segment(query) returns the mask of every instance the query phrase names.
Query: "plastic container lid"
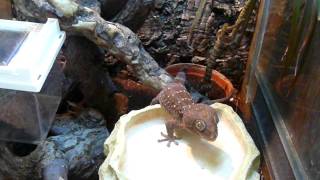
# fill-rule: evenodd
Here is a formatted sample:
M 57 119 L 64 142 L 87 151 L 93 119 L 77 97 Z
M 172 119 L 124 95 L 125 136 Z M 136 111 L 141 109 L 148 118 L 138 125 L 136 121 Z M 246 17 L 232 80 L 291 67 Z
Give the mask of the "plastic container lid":
M 65 39 L 65 32 L 60 31 L 58 20 L 49 18 L 45 24 L 19 21 L 5 20 L 0 20 L 0 88 L 23 91 L 38 92 L 40 91 L 44 83 L 60 49 Z

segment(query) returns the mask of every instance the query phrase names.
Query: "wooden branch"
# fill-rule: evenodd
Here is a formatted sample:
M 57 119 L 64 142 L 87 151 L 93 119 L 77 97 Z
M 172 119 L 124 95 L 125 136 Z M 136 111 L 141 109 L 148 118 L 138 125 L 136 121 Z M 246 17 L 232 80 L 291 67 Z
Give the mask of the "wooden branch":
M 164 70 L 158 66 L 157 62 L 145 51 L 139 38 L 128 28 L 120 24 L 106 21 L 96 11 L 76 3 L 70 0 L 58 1 L 60 0 L 32 0 L 28 1 L 22 0 L 13 0 L 16 11 L 24 16 L 28 19 L 40 21 L 44 22 L 46 18 L 53 17 L 58 18 L 63 29 L 71 33 L 77 33 L 83 35 L 96 44 L 110 52 L 114 56 L 122 60 L 132 67 L 136 73 L 137 78 L 143 83 L 159 90 L 169 82 L 172 81 L 172 77 Z

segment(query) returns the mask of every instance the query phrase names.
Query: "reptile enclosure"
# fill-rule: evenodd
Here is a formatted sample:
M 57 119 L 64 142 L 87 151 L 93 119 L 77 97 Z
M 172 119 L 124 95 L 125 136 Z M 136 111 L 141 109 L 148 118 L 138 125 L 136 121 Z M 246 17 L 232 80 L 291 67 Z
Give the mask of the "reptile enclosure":
M 86 111 L 76 118 L 65 119 L 57 117 L 45 142 L 39 146 L 27 147 L 0 141 L 0 180 L 8 178 L 47 179 L 53 178 L 86 179 L 98 179 L 98 169 L 104 158 L 103 151 L 103 144 L 116 120 L 122 115 L 133 109 L 140 109 L 147 106 L 158 90 L 168 83 L 177 70 L 170 70 L 170 64 L 174 67 L 176 63 L 195 63 L 204 65 L 208 52 L 203 50 L 215 41 L 217 30 L 225 23 L 234 23 L 233 18 L 241 11 L 234 7 L 222 6 L 226 4 L 245 1 L 239 0 L 212 0 L 213 10 L 221 13 L 211 25 L 212 29 L 205 29 L 204 34 L 194 32 L 195 41 L 191 45 L 198 46 L 197 54 L 192 54 L 182 32 L 192 26 L 197 30 L 197 24 L 193 24 L 191 19 L 183 20 L 181 24 L 176 24 L 176 19 L 168 19 L 170 15 L 175 17 L 173 5 L 186 17 L 194 12 L 187 8 L 187 2 L 205 2 L 201 0 L 121 0 L 121 4 L 114 0 L 77 0 L 71 1 L 82 9 L 75 14 L 65 14 L 63 7 L 57 10 L 54 3 L 71 2 L 67 0 L 0 0 L 0 18 L 9 19 L 17 14 L 22 16 L 21 20 L 42 21 L 52 16 L 58 19 L 63 30 L 69 35 L 77 34 L 84 37 L 67 36 L 63 54 L 68 61 L 66 71 L 83 85 L 80 93 L 75 90 L 71 92 L 83 98 L 89 108 L 84 110 L 79 102 L 62 104 L 62 109 L 74 108 L 76 114 L 78 109 Z M 320 69 L 320 4 L 319 0 L 259 0 L 259 9 L 255 12 L 256 22 L 248 57 L 237 54 L 233 68 L 228 67 L 228 62 L 223 58 L 219 59 L 218 65 L 226 64 L 227 68 L 219 66 L 213 68 L 231 80 L 232 84 L 228 81 L 223 85 L 224 95 L 217 93 L 219 98 L 235 94 L 233 86 L 240 92 L 228 102 L 241 117 L 261 154 L 260 176 L 264 179 L 288 180 L 295 179 L 320 179 L 320 121 Z M 204 8 L 204 16 L 211 17 L 208 8 Z M 161 11 L 165 13 L 146 15 L 151 11 Z M 176 28 L 177 32 L 170 30 L 168 23 Z M 105 111 L 100 114 L 90 108 Z M 248 50 L 240 47 L 239 52 Z M 169 54 L 162 53 L 170 48 Z M 105 11 L 110 6 L 113 11 Z M 143 22 L 152 26 L 145 25 L 140 28 Z M 67 100 L 74 100 L 78 98 L 73 97 Z M 222 15 L 226 10 L 228 15 Z M 191 13 L 184 13 L 185 9 Z M 193 70 L 193 74 L 200 74 Z M 11 12 L 16 8 L 17 12 Z M 97 26 L 91 26 L 97 22 Z M 138 30 L 135 34 L 132 30 Z

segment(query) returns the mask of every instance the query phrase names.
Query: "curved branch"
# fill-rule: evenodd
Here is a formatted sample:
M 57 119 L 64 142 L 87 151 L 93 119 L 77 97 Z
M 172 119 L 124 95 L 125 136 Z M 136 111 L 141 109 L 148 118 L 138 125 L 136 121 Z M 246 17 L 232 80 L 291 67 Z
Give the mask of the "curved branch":
M 28 18 L 43 21 L 47 18 L 54 16 L 59 19 L 61 26 L 63 29 L 72 33 L 79 33 L 86 37 L 101 47 L 109 51 L 113 55 L 126 62 L 127 64 L 132 66 L 137 77 L 141 82 L 154 88 L 159 90 L 168 83 L 172 81 L 172 77 L 164 70 L 160 68 L 156 61 L 145 51 L 139 38 L 128 28 L 120 24 L 106 21 L 95 11 L 89 8 L 80 5 L 70 0 L 61 1 L 57 0 L 32 0 L 28 1 L 22 0 L 13 0 L 16 10 Z

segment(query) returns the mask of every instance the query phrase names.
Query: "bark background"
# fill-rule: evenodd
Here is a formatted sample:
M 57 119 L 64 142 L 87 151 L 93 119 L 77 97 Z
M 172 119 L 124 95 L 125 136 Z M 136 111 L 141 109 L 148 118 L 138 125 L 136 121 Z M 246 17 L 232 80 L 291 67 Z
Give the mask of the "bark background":
M 174 63 L 187 62 L 191 62 L 206 65 L 206 59 L 209 55 L 209 48 L 213 47 L 216 39 L 216 32 L 226 23 L 233 25 L 244 3 L 245 2 L 236 0 L 207 0 L 205 7 L 197 24 L 194 25 L 191 40 L 190 37 L 190 31 L 192 28 L 192 24 L 195 19 L 198 8 L 201 0 L 190 0 L 186 1 L 180 0 L 157 0 L 154 9 L 150 14 L 141 28 L 137 32 L 145 48 L 158 63 L 162 68 Z M 225 52 L 224 57 L 217 60 L 214 69 L 227 76 L 233 83 L 236 88 L 240 87 L 242 80 L 248 55 L 248 51 L 254 26 L 254 16 L 250 22 L 249 27 L 246 31 L 242 42 L 239 49 L 231 49 Z

